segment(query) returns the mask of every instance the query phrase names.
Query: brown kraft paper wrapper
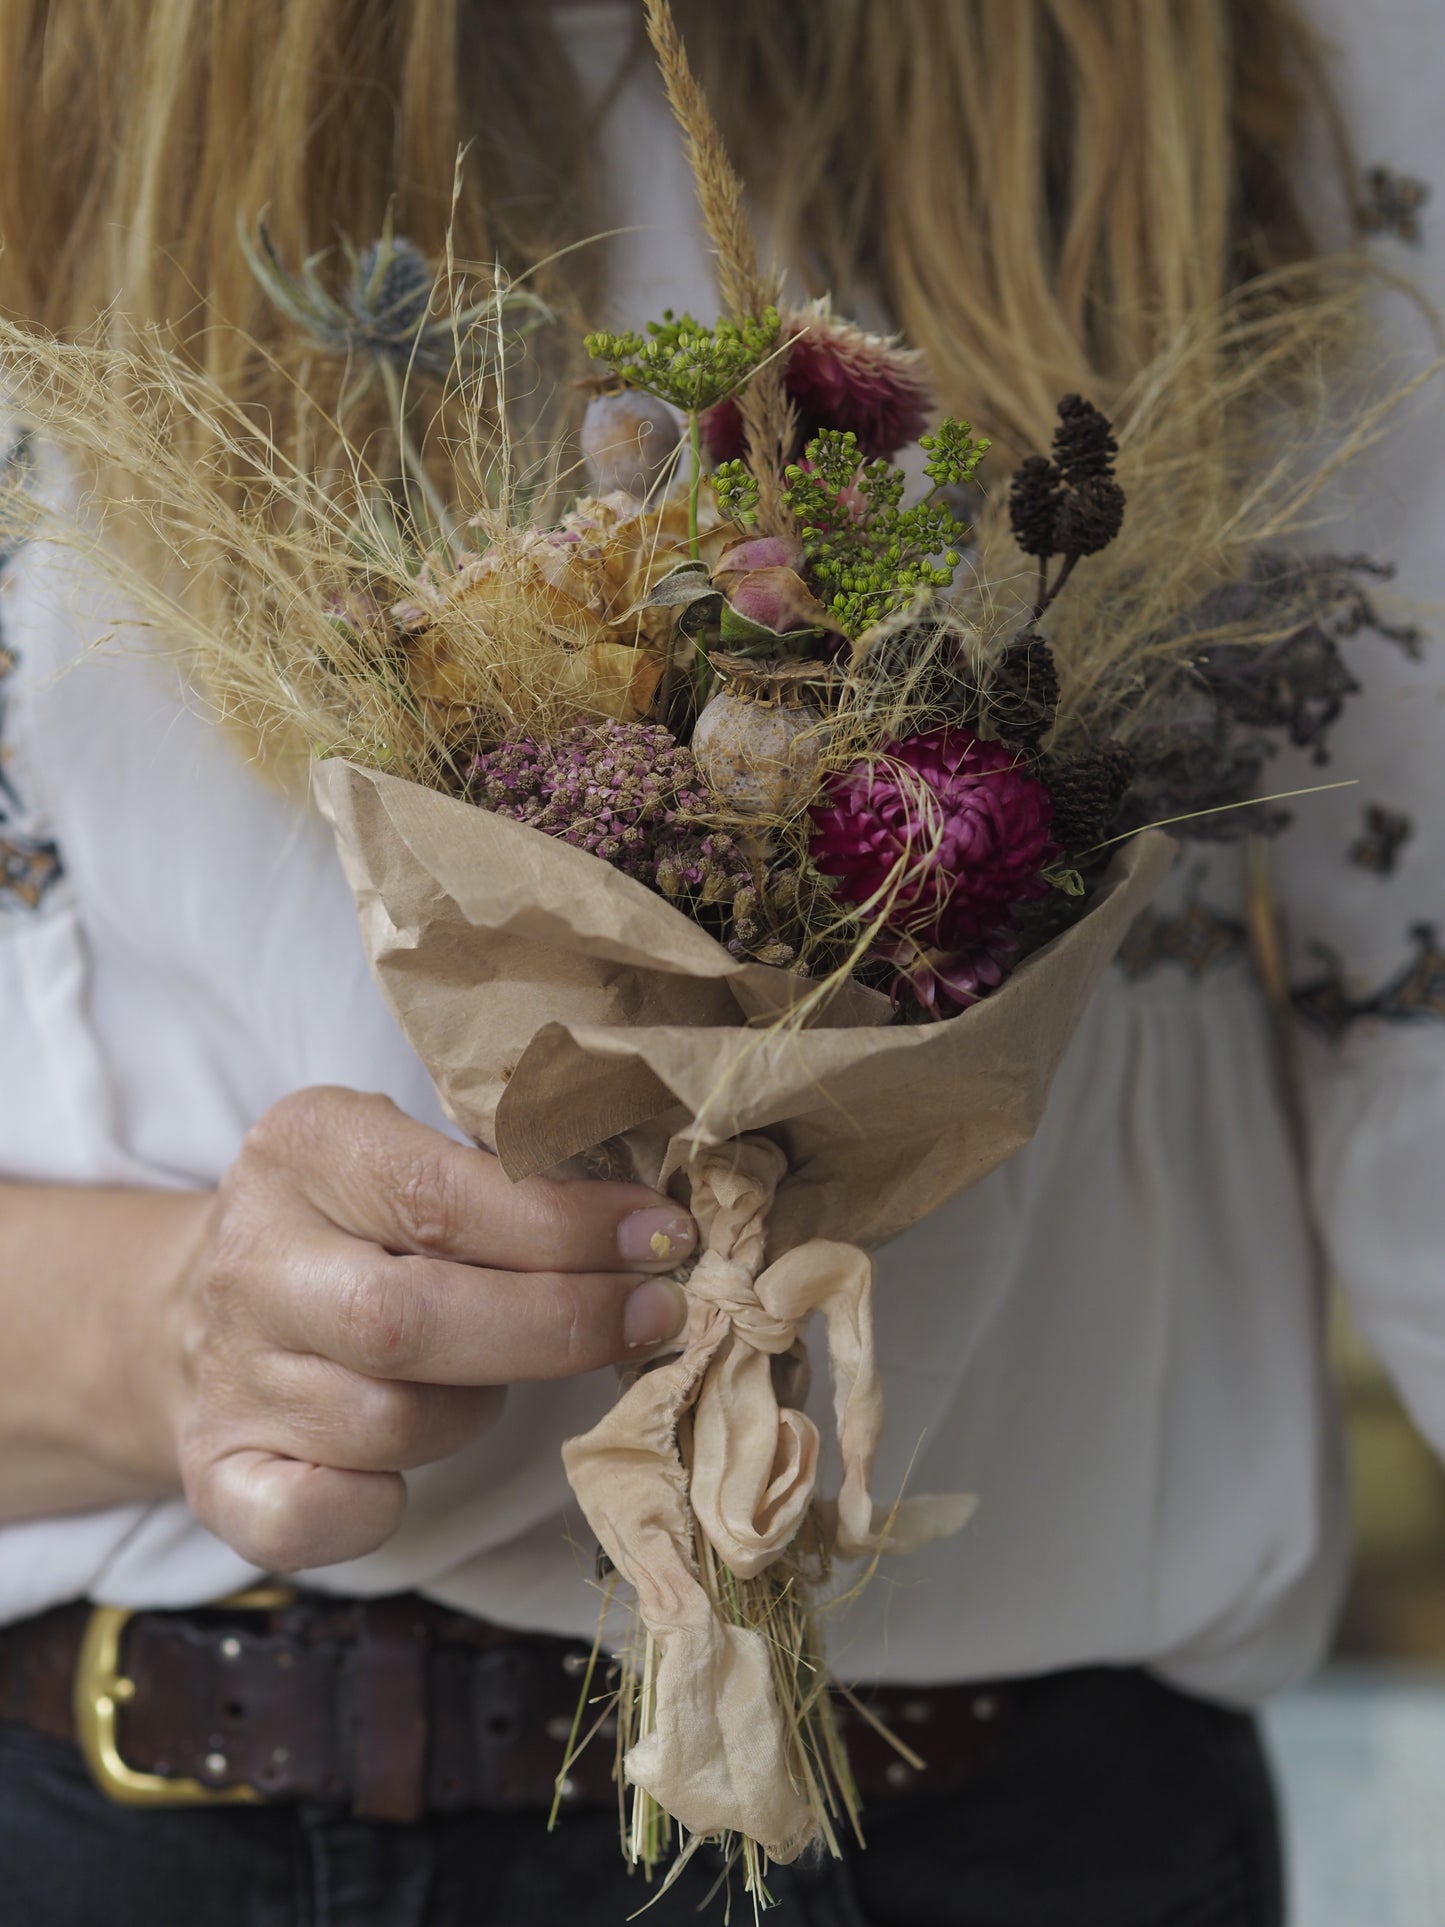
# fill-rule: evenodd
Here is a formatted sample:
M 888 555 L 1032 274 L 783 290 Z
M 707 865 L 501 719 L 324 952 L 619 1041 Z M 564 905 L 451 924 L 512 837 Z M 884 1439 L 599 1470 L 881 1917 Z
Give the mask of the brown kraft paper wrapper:
M 813 1310 L 825 1316 L 845 1484 L 826 1515 L 840 1557 L 903 1549 L 961 1525 L 968 1501 L 912 1497 L 884 1514 L 867 1489 L 883 1415 L 871 1329 L 872 1264 L 865 1255 L 979 1181 L 1034 1134 L 1058 1063 L 1109 960 L 1170 867 L 1174 844 L 1155 831 L 1126 842 L 1080 921 L 1025 961 L 998 992 L 956 1018 L 933 1024 L 894 1025 L 886 997 L 848 983 L 803 1028 L 779 1022 L 811 987 L 786 971 L 738 959 L 666 900 L 586 852 L 444 794 L 335 760 L 314 769 L 317 803 L 334 828 L 375 975 L 453 1120 L 519 1180 L 605 1146 L 611 1169 L 686 1196 L 703 1232 L 702 1252 L 685 1280 L 691 1312 L 677 1355 L 638 1377 L 594 1432 L 563 1448 L 570 1481 L 609 1558 L 637 1590 L 640 1614 L 659 1651 L 654 1730 L 626 1756 L 625 1773 L 693 1832 L 737 1832 L 787 1860 L 813 1833 L 811 1808 L 787 1772 L 783 1728 L 761 1634 L 723 1621 L 699 1581 L 693 1534 L 702 1530 L 725 1565 L 747 1575 L 782 1554 L 814 1497 L 818 1440 L 811 1420 L 778 1395 L 774 1356 L 790 1352 Z M 683 1469 L 676 1433 L 685 1415 L 692 1431 L 693 1471 Z

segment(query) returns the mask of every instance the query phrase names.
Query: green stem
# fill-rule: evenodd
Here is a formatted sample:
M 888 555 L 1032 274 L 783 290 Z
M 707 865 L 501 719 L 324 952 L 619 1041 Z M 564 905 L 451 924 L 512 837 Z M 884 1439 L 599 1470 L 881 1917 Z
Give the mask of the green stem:
M 688 415 L 691 462 L 688 502 L 688 522 L 690 555 L 693 562 L 701 559 L 699 532 L 699 502 L 702 477 L 702 457 L 700 419 L 699 411 L 693 410 Z
M 700 422 L 700 413 L 694 409 L 688 415 L 691 465 L 688 496 L 688 525 L 690 558 L 695 562 L 701 560 L 699 529 L 699 504 L 703 470 Z M 695 643 L 695 710 L 699 715 L 706 702 L 710 675 L 710 666 L 700 637 Z
M 443 542 L 454 558 L 460 558 L 463 551 L 456 538 L 455 526 L 447 506 L 428 473 L 420 452 L 412 438 L 406 422 L 404 402 L 399 377 L 393 363 L 383 353 L 377 360 L 391 410 L 405 480 L 416 484 Z

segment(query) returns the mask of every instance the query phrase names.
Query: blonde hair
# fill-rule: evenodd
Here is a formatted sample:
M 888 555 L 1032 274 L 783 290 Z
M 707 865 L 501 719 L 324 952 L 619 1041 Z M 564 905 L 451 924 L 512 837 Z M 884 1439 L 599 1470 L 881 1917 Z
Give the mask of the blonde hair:
M 1313 246 L 1289 182 L 1309 89 L 1319 92 L 1319 52 L 1287 0 L 824 0 L 779 7 L 776 0 L 678 0 L 676 15 L 741 166 L 765 191 L 784 255 L 844 296 L 870 282 L 898 324 L 929 357 L 943 398 L 1019 451 L 1044 444 L 1058 394 L 1081 387 L 1107 406 L 1164 342 L 1243 279 L 1308 255 Z M 281 256 L 293 261 L 346 235 L 363 245 L 394 206 L 396 228 L 435 255 L 452 218 L 455 159 L 467 147 L 454 223 L 457 254 L 519 271 L 583 239 L 598 223 L 586 121 L 570 66 L 544 5 L 487 0 L 6 0 L 0 25 L 0 308 L 70 334 L 113 306 L 135 323 L 167 324 L 228 390 L 284 422 L 299 353 L 251 277 L 235 237 L 263 211 Z M 549 283 L 587 307 L 595 292 L 596 252 L 578 248 L 556 261 Z
M 1342 152 L 1316 40 L 1286 0 L 909 0 L 884 8 L 869 0 L 828 0 L 826 33 L 814 31 L 818 11 L 736 0 L 726 10 L 691 0 L 681 8 L 700 65 L 730 72 L 717 104 L 741 161 L 767 182 L 785 258 L 802 259 L 847 299 L 860 280 L 877 286 L 909 340 L 926 352 L 946 400 L 1022 450 L 1046 446 L 1058 396 L 1081 386 L 1110 407 L 1131 378 L 1240 282 L 1302 260 L 1316 250 L 1291 183 L 1307 112 L 1313 101 Z
M 128 329 L 160 326 L 224 390 L 259 408 L 278 436 L 297 411 L 296 379 L 308 380 L 308 348 L 276 313 L 248 267 L 238 234 L 263 220 L 280 257 L 292 266 L 345 237 L 364 247 L 388 220 L 435 260 L 450 238 L 458 258 L 522 268 L 593 227 L 585 128 L 573 77 L 541 8 L 441 0 L 7 0 L 0 12 L 0 308 L 69 336 L 83 332 L 107 311 Z M 573 283 L 586 296 L 588 254 L 569 261 Z M 462 149 L 461 193 L 453 191 Z

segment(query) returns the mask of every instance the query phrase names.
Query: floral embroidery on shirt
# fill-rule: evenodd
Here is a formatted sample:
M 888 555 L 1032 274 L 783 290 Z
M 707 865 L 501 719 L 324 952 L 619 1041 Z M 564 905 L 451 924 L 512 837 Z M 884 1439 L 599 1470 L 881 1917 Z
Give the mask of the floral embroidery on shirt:
M 51 839 L 37 833 L 27 818 L 25 808 L 8 767 L 5 739 L 8 701 L 6 685 L 18 665 L 18 656 L 0 634 L 0 913 L 36 910 L 64 871 L 58 847 Z M 11 478 L 29 464 L 28 438 L 22 436 L 12 445 L 0 464 Z M 13 543 L 0 540 L 0 577 L 13 556 Z
M 1411 245 L 1417 245 L 1421 238 L 1420 213 L 1430 196 L 1430 187 L 1420 180 L 1377 165 L 1367 171 L 1364 183 L 1365 197 L 1357 208 L 1357 219 L 1362 230 L 1368 234 L 1391 233 Z
M 1375 992 L 1359 996 L 1354 995 L 1340 958 L 1323 944 L 1311 947 L 1324 966 L 1321 977 L 1294 990 L 1292 1000 L 1303 1022 L 1334 1040 L 1342 1036 L 1358 1021 L 1369 1019 L 1397 1022 L 1445 1019 L 1445 950 L 1441 947 L 1437 925 L 1420 922 L 1409 931 L 1415 951 L 1403 967 Z
M 1374 871 L 1383 877 L 1392 875 L 1397 867 L 1401 850 L 1413 834 L 1413 823 L 1407 815 L 1372 803 L 1365 810 L 1361 834 L 1348 850 L 1349 860 L 1356 866 Z
M 1243 923 L 1214 911 L 1195 897 L 1180 914 L 1169 916 L 1148 909 L 1135 921 L 1118 952 L 1118 962 L 1131 982 L 1138 980 L 1164 963 L 1180 965 L 1191 978 L 1200 979 L 1212 968 L 1248 953 L 1248 933 Z
M 1373 585 L 1390 580 L 1393 568 L 1362 555 L 1266 553 L 1256 556 L 1247 576 L 1210 593 L 1190 615 L 1199 634 L 1219 638 L 1199 646 L 1161 695 L 1155 719 L 1131 740 L 1136 769 L 1117 827 L 1125 830 L 1168 820 L 1182 837 L 1201 842 L 1236 841 L 1247 835 L 1275 836 L 1289 825 L 1293 814 L 1275 803 L 1250 800 L 1270 788 L 1266 765 L 1282 744 L 1310 750 L 1317 765 L 1329 762 L 1331 734 L 1362 686 L 1345 657 L 1344 644 L 1369 633 L 1417 660 L 1425 643 L 1418 625 L 1390 622 L 1378 605 Z M 1268 643 L 1229 640 L 1231 633 L 1265 633 L 1278 631 Z

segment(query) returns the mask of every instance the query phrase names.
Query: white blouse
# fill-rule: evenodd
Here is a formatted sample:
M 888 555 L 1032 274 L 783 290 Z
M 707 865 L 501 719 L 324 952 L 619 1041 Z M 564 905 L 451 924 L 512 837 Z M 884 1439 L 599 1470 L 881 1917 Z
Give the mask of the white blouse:
M 1097 1662 L 1145 1663 L 1180 1685 L 1236 1703 L 1252 1701 L 1312 1667 L 1327 1639 L 1347 1557 L 1338 1432 L 1320 1336 L 1322 1251 L 1424 1427 L 1445 1447 L 1445 900 L 1445 649 L 1419 662 L 1364 634 L 1349 647 L 1364 693 L 1347 709 L 1324 780 L 1358 777 L 1359 787 L 1304 801 L 1271 853 L 1305 1008 L 1338 1018 L 1336 1037 L 1305 1028 L 1299 1040 L 1309 1143 L 1305 1169 L 1291 1139 L 1270 1019 L 1238 934 L 1245 884 L 1235 848 L 1191 843 L 1131 956 L 1109 975 L 1065 1060 L 1038 1138 L 984 1184 L 885 1251 L 876 1313 L 892 1418 L 876 1489 L 973 1490 L 982 1504 L 961 1536 L 887 1565 L 829 1630 L 836 1667 L 851 1678 L 981 1679 Z M 10 563 L 0 604 L 0 1173 L 15 1178 L 172 1187 L 214 1184 L 257 1115 L 287 1091 L 323 1081 L 382 1091 L 424 1122 L 447 1129 L 431 1086 L 370 981 L 348 890 L 324 825 L 262 789 L 98 581 L 60 554 L 32 545 Z M 410 1587 L 500 1622 L 591 1636 L 591 1541 L 568 1497 L 557 1448 L 611 1400 L 610 1372 L 572 1382 L 513 1388 L 500 1427 L 448 1462 L 412 1474 L 405 1524 L 375 1555 L 303 1576 L 319 1589 L 365 1595 Z M 197 1603 L 257 1576 L 173 1499 L 0 1528 L 0 1622 L 83 1594 L 129 1605 Z M 1433 83 L 1445 66 L 1445 13 L 1431 0 L 1330 0 L 1350 53 L 1341 78 L 1364 160 L 1445 185 L 1445 144 Z M 637 291 L 634 315 L 711 300 L 685 169 L 647 62 L 630 69 L 602 130 L 618 194 L 638 225 L 616 245 L 615 286 Z M 1336 546 L 1392 556 L 1412 599 L 1445 604 L 1445 449 L 1438 394 L 1419 399 Z M 561 11 L 583 72 L 599 97 L 628 44 L 630 8 L 579 4 Z M 1386 226 L 1372 245 L 1445 298 L 1445 204 L 1424 209 L 1419 254 Z M 1411 819 L 1391 869 L 1363 814 L 1370 804 Z M 1429 351 L 1422 323 L 1389 317 L 1403 355 Z M 1277 788 L 1322 780 L 1279 760 Z M 41 486 L 63 492 L 64 473 L 42 453 Z

